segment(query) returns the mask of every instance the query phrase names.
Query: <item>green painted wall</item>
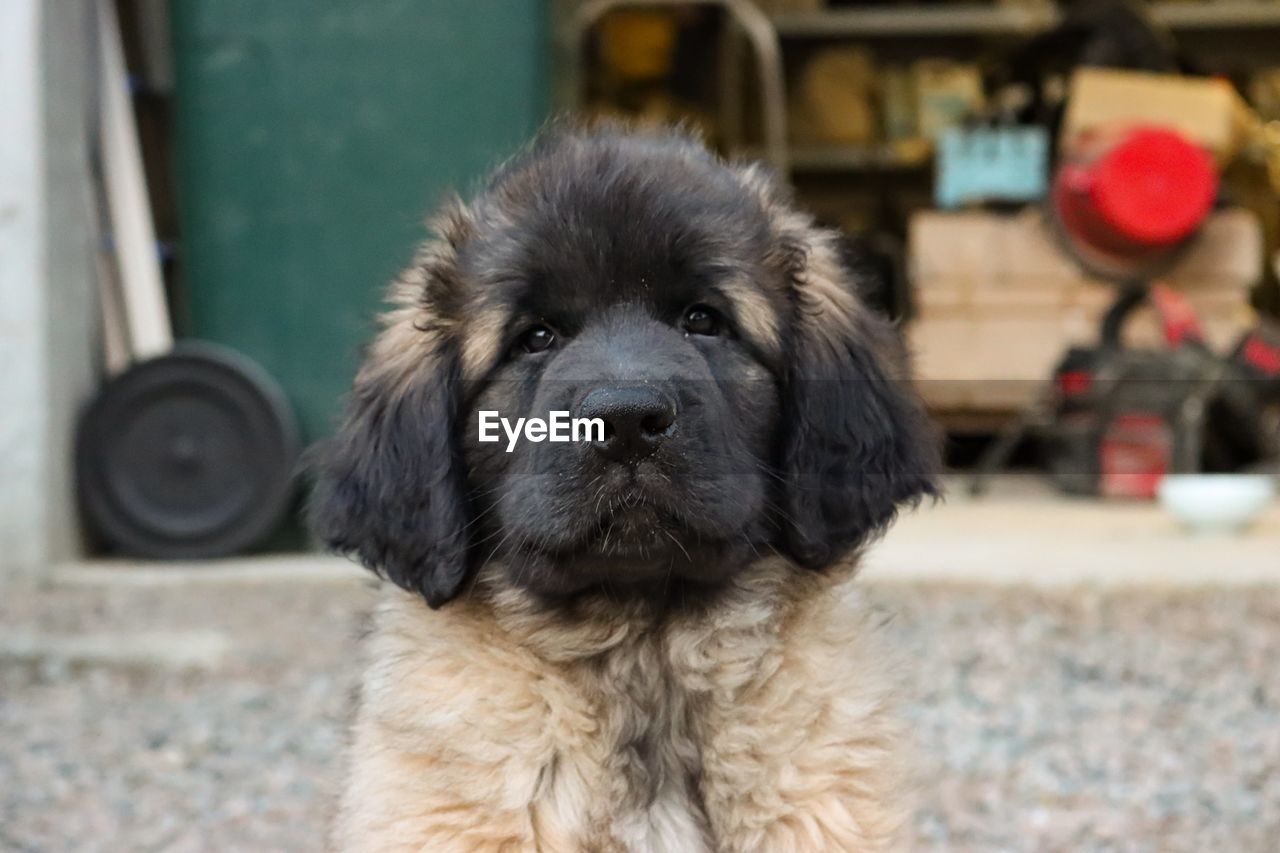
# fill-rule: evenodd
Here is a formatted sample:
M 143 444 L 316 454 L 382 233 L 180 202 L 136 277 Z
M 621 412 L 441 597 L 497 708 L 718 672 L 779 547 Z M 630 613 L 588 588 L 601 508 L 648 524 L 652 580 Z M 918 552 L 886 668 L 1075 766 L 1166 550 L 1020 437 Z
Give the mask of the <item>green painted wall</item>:
M 181 260 L 191 335 L 229 345 L 260 362 L 289 392 L 309 440 L 328 432 L 373 325 L 383 287 L 410 258 L 425 216 L 448 188 L 464 189 L 539 126 L 547 109 L 548 15 L 543 0 L 173 0 L 178 160 L 182 230 Z

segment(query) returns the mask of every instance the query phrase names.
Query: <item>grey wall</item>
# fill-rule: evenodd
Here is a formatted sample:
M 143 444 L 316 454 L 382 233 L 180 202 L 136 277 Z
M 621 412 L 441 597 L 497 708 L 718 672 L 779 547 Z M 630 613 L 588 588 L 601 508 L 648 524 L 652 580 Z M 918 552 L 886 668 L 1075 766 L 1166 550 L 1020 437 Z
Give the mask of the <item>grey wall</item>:
M 98 344 L 87 152 L 88 97 L 92 6 L 88 0 L 5 0 L 0 3 L 0 115 L 5 116 L 5 131 L 0 136 L 0 577 L 37 576 L 55 562 L 76 556 L 79 550 L 71 468 L 72 437 L 76 412 L 95 383 Z

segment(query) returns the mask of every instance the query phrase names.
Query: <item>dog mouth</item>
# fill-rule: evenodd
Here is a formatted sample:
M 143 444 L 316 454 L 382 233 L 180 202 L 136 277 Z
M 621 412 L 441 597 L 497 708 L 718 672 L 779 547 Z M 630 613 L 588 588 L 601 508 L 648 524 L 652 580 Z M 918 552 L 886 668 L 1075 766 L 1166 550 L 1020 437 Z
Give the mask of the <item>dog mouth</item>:
M 579 523 L 559 529 L 557 537 L 523 537 L 509 554 L 508 572 L 533 589 L 553 595 L 574 593 L 595 588 L 603 588 L 616 595 L 632 591 L 663 594 L 676 589 L 713 588 L 727 577 L 747 550 L 755 551 L 749 530 L 718 531 L 707 527 L 705 518 L 688 514 L 684 506 L 672 502 L 675 497 L 634 485 L 597 500 L 578 513 Z
M 630 562 L 660 561 L 665 564 L 676 558 L 691 559 L 690 546 L 682 540 L 692 535 L 705 542 L 707 538 L 693 533 L 688 522 L 679 511 L 635 490 L 628 490 L 602 504 L 595 516 L 577 535 L 566 541 L 540 550 L 545 555 L 567 560 L 587 558 L 606 558 Z
M 678 536 L 686 528 L 677 514 L 645 501 L 619 506 L 611 509 L 598 518 L 595 528 L 581 544 L 582 549 L 602 555 L 614 557 L 630 557 L 663 556 L 685 550 Z

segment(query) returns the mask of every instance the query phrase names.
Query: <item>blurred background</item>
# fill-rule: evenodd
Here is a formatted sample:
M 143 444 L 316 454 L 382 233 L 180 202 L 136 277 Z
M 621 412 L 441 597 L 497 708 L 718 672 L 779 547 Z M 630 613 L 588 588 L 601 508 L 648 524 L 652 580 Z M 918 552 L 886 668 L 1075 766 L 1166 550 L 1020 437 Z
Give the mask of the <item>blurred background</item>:
M 1280 517 L 1275 497 L 1280 428 L 1280 6 L 1276 0 L 928 0 L 592 0 L 0 0 L 0 677 L 0 849 L 316 849 L 323 846 L 372 585 L 356 567 L 319 554 L 302 527 L 301 453 L 330 431 L 389 281 L 411 258 L 426 216 L 449 191 L 464 192 L 554 116 L 686 125 L 729 158 L 764 162 L 819 221 L 837 230 L 869 304 L 894 319 L 913 353 L 916 385 L 948 437 L 949 499 L 904 518 L 865 561 L 867 593 L 912 661 L 909 711 L 922 744 L 922 804 L 910 833 L 914 848 L 970 850 L 1274 850 L 1280 831 Z

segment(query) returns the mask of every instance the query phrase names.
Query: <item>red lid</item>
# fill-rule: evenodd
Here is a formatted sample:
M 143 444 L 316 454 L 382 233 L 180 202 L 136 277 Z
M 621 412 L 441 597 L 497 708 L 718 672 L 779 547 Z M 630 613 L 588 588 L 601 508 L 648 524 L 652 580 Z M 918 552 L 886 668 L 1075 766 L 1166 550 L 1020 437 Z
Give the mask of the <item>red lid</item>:
M 1218 190 L 1218 177 L 1214 162 L 1207 152 L 1175 132 L 1161 128 L 1136 128 L 1091 166 L 1091 195 L 1094 209 L 1111 228 L 1134 242 L 1154 247 L 1176 243 L 1190 236 L 1211 211 Z

